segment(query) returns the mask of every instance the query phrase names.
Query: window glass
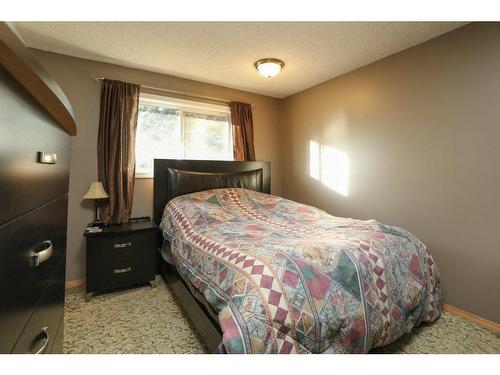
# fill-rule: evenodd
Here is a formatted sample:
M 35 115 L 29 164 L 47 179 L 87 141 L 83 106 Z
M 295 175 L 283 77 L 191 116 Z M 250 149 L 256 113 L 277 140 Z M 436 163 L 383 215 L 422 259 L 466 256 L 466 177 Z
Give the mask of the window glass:
M 183 158 L 183 153 L 180 114 L 180 110 L 154 105 L 140 103 L 139 107 L 136 140 L 136 173 L 153 173 L 153 158 Z
M 184 117 L 185 135 L 185 159 L 231 160 L 232 156 L 231 133 L 229 123 L 227 116 L 213 115 L 186 111 L 183 113 Z
M 233 160 L 232 136 L 229 109 L 219 106 L 215 106 L 220 112 L 213 109 L 214 105 L 203 109 L 203 102 L 195 108 L 193 104 L 188 105 L 183 101 L 178 103 L 170 100 L 163 102 L 157 99 L 153 100 L 141 96 L 139 107 L 136 140 L 136 175 L 140 177 L 149 177 L 153 174 L 153 159 L 188 159 L 211 160 Z

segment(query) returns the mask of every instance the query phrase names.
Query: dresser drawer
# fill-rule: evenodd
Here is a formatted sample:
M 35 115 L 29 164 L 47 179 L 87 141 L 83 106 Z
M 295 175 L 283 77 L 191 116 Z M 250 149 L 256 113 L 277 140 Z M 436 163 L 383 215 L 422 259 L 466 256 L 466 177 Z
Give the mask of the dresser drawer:
M 60 322 L 63 317 L 64 305 L 65 263 L 62 259 L 41 300 L 32 314 L 15 345 L 12 353 L 29 353 L 34 354 L 51 353 L 57 334 Z
M 94 238 L 87 238 L 86 283 L 87 292 L 98 292 L 153 280 L 155 276 L 155 258 L 156 232 L 139 232 L 141 233 L 126 234 Z
M 49 115 L 4 69 L 0 66 L 0 197 L 0 225 L 50 201 L 62 196 L 68 192 L 71 139 Z M 57 159 L 55 164 L 44 164 L 37 162 L 37 155 L 39 151 L 56 154 Z
M 0 227 L 0 294 L 1 298 L 0 319 L 0 330 L 1 334 L 0 347 L 0 353 L 10 352 L 15 342 L 47 287 L 57 267 L 65 256 L 66 240 L 67 196 L 65 196 Z
M 54 337 L 51 353 L 54 354 L 63 354 L 64 329 L 64 312 L 63 310 L 63 315 L 61 316 L 58 329 L 55 338 Z

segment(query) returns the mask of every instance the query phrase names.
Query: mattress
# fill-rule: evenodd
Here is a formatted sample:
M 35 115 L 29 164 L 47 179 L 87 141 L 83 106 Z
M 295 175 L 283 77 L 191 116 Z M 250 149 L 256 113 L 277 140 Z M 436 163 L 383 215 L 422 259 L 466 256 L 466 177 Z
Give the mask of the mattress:
M 222 343 L 227 353 L 366 353 L 372 348 L 390 343 L 424 322 L 433 322 L 440 314 L 441 293 L 438 269 L 426 246 L 408 231 L 371 220 L 366 221 L 332 216 L 321 210 L 279 197 L 243 189 L 232 188 L 209 190 L 180 196 L 167 203 L 160 227 L 166 240 L 171 243 L 171 259 L 184 279 L 201 294 L 213 311 L 217 313 L 223 335 Z
M 163 241 L 162 247 L 160 249 L 160 253 L 162 257 L 165 262 L 171 265 L 175 265 L 174 259 L 171 250 L 170 243 L 166 241 Z

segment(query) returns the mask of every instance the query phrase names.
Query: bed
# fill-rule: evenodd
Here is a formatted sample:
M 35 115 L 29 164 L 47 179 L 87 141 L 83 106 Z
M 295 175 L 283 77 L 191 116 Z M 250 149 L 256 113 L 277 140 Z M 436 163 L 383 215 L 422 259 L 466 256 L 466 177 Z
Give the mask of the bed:
M 441 293 L 438 270 L 426 246 L 408 231 L 371 220 L 366 221 L 334 217 L 319 209 L 270 195 L 270 164 L 265 162 L 226 162 L 155 160 L 154 213 L 163 235 L 162 269 L 167 280 L 211 351 L 231 353 L 366 353 L 372 348 L 388 344 L 422 323 L 434 321 L 440 314 Z

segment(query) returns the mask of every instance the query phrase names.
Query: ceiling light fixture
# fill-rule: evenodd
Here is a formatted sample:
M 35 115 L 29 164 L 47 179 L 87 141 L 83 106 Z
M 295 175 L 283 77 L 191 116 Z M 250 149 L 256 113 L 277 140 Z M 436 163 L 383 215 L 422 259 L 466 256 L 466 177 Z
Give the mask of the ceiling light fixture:
M 275 58 L 266 58 L 258 60 L 254 65 L 261 75 L 265 77 L 270 78 L 274 77 L 279 74 L 281 70 L 285 65 L 283 61 Z

